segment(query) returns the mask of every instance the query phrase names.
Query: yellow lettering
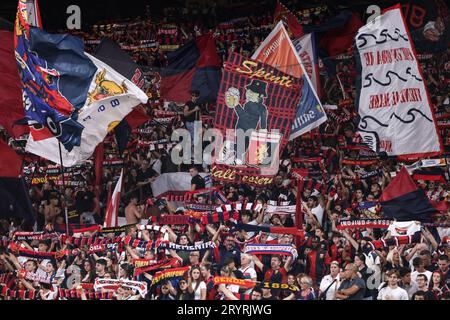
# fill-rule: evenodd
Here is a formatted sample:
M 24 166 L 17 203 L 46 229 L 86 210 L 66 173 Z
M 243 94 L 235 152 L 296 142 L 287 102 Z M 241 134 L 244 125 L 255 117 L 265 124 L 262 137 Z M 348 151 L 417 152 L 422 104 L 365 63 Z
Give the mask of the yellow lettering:
M 257 63 L 252 61 L 246 60 L 243 63 L 243 68 L 244 66 L 247 70 L 248 71 L 237 68 L 236 71 L 237 71 L 244 74 L 251 74 L 252 72 L 251 66 L 250 68 L 249 65 L 253 66 L 257 66 Z

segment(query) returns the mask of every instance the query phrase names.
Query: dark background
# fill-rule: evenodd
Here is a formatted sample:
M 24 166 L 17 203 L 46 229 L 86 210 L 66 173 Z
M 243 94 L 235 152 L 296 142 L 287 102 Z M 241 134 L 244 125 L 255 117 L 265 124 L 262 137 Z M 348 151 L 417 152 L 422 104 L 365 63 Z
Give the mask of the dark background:
M 184 6 L 188 2 L 197 2 L 186 0 L 128 0 L 124 1 L 112 0 L 38 0 L 44 29 L 48 31 L 65 29 L 66 21 L 69 16 L 66 12 L 68 6 L 74 4 L 79 6 L 81 10 L 82 29 L 86 30 L 87 27 L 99 21 L 109 19 L 141 17 L 146 15 L 149 9 L 153 17 L 163 16 L 163 8 Z M 233 18 L 273 11 L 277 0 L 256 0 L 252 1 L 244 0 L 219 0 L 215 2 L 222 6 L 217 12 L 222 21 Z M 363 13 L 369 4 L 379 4 L 387 1 L 376 1 L 362 0 L 346 1 L 324 0 L 285 0 L 281 2 L 291 9 L 296 8 L 307 8 L 325 4 L 338 10 L 350 7 L 356 11 Z M 10 22 L 14 22 L 18 0 L 0 0 L 0 17 Z M 214 1 L 208 1 L 209 4 Z

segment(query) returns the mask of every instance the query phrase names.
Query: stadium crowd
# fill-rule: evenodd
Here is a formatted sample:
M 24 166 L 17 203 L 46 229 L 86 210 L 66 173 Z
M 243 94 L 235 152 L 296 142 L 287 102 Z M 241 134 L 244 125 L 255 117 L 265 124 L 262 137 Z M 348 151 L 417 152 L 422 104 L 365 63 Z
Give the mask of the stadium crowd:
M 145 72 L 149 102 L 145 107 L 151 120 L 132 132 L 124 157 L 120 157 L 113 134 L 105 140 L 101 185 L 96 185 L 92 161 L 67 170 L 64 182 L 57 167 L 46 160 L 24 156 L 24 174 L 30 187 L 30 194 L 37 219 L 35 227 L 17 219 L 0 220 L 0 300 L 29 299 L 52 300 L 58 299 L 177 300 L 363 300 L 450 300 L 450 211 L 446 205 L 450 192 L 447 167 L 427 170 L 422 177 L 440 177 L 432 180 L 416 179 L 432 202 L 445 204 L 429 225 L 422 224 L 420 238 L 412 243 L 382 246 L 370 251 L 364 250 L 369 242 L 390 238 L 392 233 L 385 228 L 338 228 L 342 221 L 383 218 L 377 201 L 386 187 L 405 162 L 382 155 L 373 155 L 359 143 L 356 132 L 357 114 L 355 109 L 354 64 L 351 52 L 332 58 L 337 68 L 332 76 L 321 62 L 322 104 L 332 106 L 326 109 L 328 121 L 318 128 L 290 142 L 281 155 L 279 171 L 271 188 L 261 189 L 242 184 L 223 185 L 213 182 L 211 190 L 206 185 L 209 166 L 175 165 L 170 156 L 173 145 L 169 143 L 172 131 L 184 126 L 189 117 L 184 114 L 184 107 L 159 99 L 159 70 L 167 63 L 167 54 L 206 28 L 194 23 L 171 20 L 155 25 L 150 18 L 142 20 L 101 22 L 86 33 L 80 33 L 89 52 L 105 36 L 119 43 Z M 219 23 L 214 30 L 219 54 L 225 60 L 231 51 L 250 56 L 272 29 L 272 13 Z M 447 151 L 450 146 L 445 121 L 449 112 L 450 49 L 440 54 L 422 52 L 419 56 L 436 112 L 441 114 L 444 124 L 439 128 Z M 192 198 L 176 199 L 154 197 L 151 186 L 158 176 L 171 172 L 190 172 Z M 109 230 L 101 228 L 111 188 L 124 168 L 124 176 L 120 212 L 126 227 Z M 226 202 L 255 204 L 227 218 L 204 220 L 195 208 L 219 208 Z M 271 207 L 300 207 L 304 218 L 302 235 L 270 232 L 272 227 L 289 228 L 295 227 L 294 212 L 270 213 Z M 245 253 L 245 247 L 255 244 L 290 245 L 292 250 L 278 254 Z M 214 105 L 197 104 L 194 91 L 191 104 L 200 108 L 203 128 L 208 128 L 214 116 Z M 172 223 L 164 217 L 187 217 L 186 224 Z M 293 168 L 303 173 L 304 183 L 298 185 Z M 241 223 L 261 228 L 243 230 L 235 227 Z M 22 143 L 9 139 L 12 145 L 20 152 Z M 318 14 L 315 23 L 326 17 Z M 6 132 L 0 130 L 0 135 L 8 139 Z M 156 116 L 165 112 L 163 121 Z M 68 211 L 69 227 L 64 218 Z

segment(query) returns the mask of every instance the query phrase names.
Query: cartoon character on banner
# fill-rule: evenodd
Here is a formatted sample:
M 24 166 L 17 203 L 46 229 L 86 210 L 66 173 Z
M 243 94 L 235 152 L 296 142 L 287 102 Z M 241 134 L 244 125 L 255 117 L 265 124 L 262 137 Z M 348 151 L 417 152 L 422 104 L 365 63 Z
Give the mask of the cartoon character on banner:
M 234 87 L 229 87 L 225 94 L 225 104 L 234 110 L 237 117 L 234 141 L 225 141 L 223 154 L 227 154 L 224 158 L 228 165 L 233 160 L 235 165 L 244 165 L 256 167 L 267 164 L 266 159 L 270 157 L 270 142 L 272 147 L 280 143 L 281 134 L 268 132 L 267 127 L 267 120 L 268 112 L 267 107 L 264 103 L 267 96 L 266 88 L 267 84 L 264 81 L 254 80 L 245 88 L 245 102 L 242 106 L 240 103 L 240 93 L 238 89 Z M 245 134 L 245 143 L 244 148 L 238 148 L 238 143 L 240 134 Z

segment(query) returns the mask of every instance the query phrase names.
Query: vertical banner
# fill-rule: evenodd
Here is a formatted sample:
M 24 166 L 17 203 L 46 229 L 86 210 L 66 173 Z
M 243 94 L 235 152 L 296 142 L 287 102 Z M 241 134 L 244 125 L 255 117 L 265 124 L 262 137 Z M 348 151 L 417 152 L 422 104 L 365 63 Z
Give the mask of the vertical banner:
M 319 95 L 320 87 L 320 79 L 319 75 L 317 54 L 315 49 L 314 33 L 311 33 L 293 41 L 293 44 L 298 54 L 303 68 L 310 79 L 313 87 L 317 94 Z
M 252 56 L 252 59 L 265 63 L 277 69 L 290 75 L 303 80 L 301 91 L 301 98 L 297 107 L 296 114 L 291 130 L 290 141 L 317 127 L 328 119 L 326 115 L 316 93 L 297 51 L 290 39 L 288 34 L 282 22 L 280 21 Z
M 360 118 L 358 129 L 365 140 L 370 136 L 372 145 L 376 143 L 380 151 L 386 152 L 389 156 L 416 157 L 433 156 L 441 153 L 442 149 L 429 97 L 416 56 L 414 47 L 404 21 L 400 6 L 396 6 L 389 9 L 371 22 L 360 28 L 356 36 L 357 62 L 361 77 L 357 80 L 358 94 L 357 99 Z
M 273 177 L 278 171 L 278 159 L 290 136 L 292 123 L 300 97 L 300 91 L 302 80 L 282 72 L 266 64 L 249 59 L 233 53 L 225 64 L 218 96 L 214 126 L 223 135 L 222 142 L 216 149 L 220 151 L 215 154 L 214 163 L 211 170 L 211 174 L 214 179 L 231 183 L 240 182 L 263 187 L 272 183 Z

